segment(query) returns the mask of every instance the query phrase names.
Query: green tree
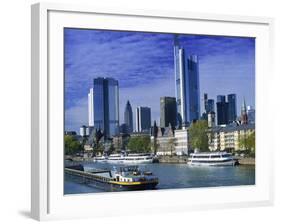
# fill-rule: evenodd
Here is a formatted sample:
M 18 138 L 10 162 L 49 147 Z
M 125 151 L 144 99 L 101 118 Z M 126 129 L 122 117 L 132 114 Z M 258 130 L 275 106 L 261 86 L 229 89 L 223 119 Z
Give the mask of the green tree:
M 239 142 L 239 146 L 245 150 L 247 151 L 250 156 L 255 156 L 255 132 L 253 132 L 247 135 L 245 134 L 244 136 L 240 137 Z
M 83 145 L 77 140 L 76 140 L 74 136 L 65 135 L 64 139 L 65 147 L 65 154 L 70 155 L 74 155 L 75 153 L 83 151 Z
M 134 136 L 129 139 L 128 146 L 127 146 L 130 151 L 134 153 L 144 153 L 151 152 L 151 148 L 150 137 L 148 136 Z
M 207 130 L 208 126 L 207 121 L 203 120 L 199 120 L 191 125 L 189 131 L 189 137 L 191 145 L 193 149 L 198 149 L 201 151 L 208 151 L 208 141 Z

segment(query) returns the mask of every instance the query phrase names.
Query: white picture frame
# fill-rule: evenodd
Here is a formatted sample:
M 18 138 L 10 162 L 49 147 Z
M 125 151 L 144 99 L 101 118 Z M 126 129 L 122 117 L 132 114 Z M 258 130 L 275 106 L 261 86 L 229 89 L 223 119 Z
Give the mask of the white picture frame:
M 127 212 L 133 214 L 192 210 L 197 209 L 271 205 L 273 201 L 273 147 L 270 134 L 270 114 L 266 109 L 269 104 L 268 98 L 270 90 L 272 73 L 273 25 L 273 19 L 256 17 L 222 15 L 182 12 L 150 11 L 141 10 L 101 9 L 89 6 L 82 6 L 44 3 L 32 4 L 32 134 L 32 163 L 31 174 L 32 178 L 31 189 L 31 214 L 34 219 L 41 220 L 68 218 L 95 217 L 121 215 L 122 207 L 135 201 L 134 206 L 127 206 Z M 63 27 L 92 28 L 102 28 L 120 30 L 153 31 L 215 35 L 240 36 L 247 36 L 256 37 L 256 146 L 256 184 L 252 186 L 244 186 L 152 191 L 90 194 L 65 196 L 63 192 L 63 59 L 63 38 L 62 33 Z

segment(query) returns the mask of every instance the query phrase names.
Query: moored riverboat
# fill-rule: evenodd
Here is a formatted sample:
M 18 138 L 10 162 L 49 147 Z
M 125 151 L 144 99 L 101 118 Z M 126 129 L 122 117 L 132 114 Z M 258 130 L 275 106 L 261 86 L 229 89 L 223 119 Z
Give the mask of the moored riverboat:
M 233 166 L 238 164 L 238 163 L 237 159 L 234 158 L 231 153 L 223 152 L 208 152 L 204 153 L 191 153 L 187 163 L 188 165 L 197 166 Z
M 153 163 L 154 159 L 154 156 L 150 154 L 140 153 L 136 154 L 112 154 L 108 156 L 94 157 L 93 161 L 96 162 L 112 163 L 121 164 L 146 164 Z

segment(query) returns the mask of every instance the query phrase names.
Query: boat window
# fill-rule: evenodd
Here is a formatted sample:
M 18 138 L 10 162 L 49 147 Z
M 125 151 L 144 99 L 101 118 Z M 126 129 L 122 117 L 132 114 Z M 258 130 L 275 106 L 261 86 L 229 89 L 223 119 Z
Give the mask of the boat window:
M 209 158 L 209 156 L 198 155 L 194 155 L 193 158 Z
M 223 157 L 226 158 L 224 157 L 229 157 L 231 155 L 227 154 L 225 154 L 221 156 Z
M 221 158 L 221 156 L 219 155 L 212 155 L 211 158 Z

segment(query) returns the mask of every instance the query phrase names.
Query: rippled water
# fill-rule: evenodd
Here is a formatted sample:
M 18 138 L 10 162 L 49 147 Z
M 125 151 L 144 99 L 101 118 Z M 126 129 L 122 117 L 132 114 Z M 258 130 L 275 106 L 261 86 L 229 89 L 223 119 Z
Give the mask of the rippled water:
M 158 176 L 159 180 L 159 184 L 157 185 L 156 189 L 165 189 L 186 188 L 205 187 L 226 186 L 249 185 L 255 185 L 255 166 L 242 166 L 211 167 L 191 167 L 186 164 L 165 164 L 155 163 L 153 164 L 139 165 L 139 167 L 148 170 L 152 171 L 154 175 Z M 88 182 L 84 182 L 82 178 L 77 178 L 66 175 L 65 179 L 65 183 L 64 190 L 65 194 L 85 193 L 102 192 L 105 191 L 92 185 L 92 183 Z M 84 164 L 86 170 L 94 168 L 107 168 L 111 169 L 113 165 L 108 164 L 96 163 L 91 163 L 89 164 Z

